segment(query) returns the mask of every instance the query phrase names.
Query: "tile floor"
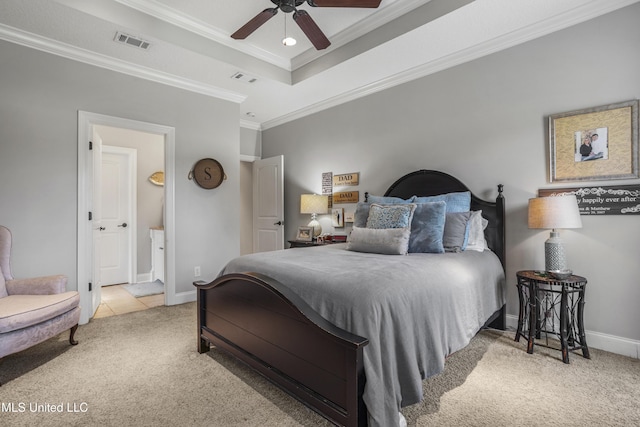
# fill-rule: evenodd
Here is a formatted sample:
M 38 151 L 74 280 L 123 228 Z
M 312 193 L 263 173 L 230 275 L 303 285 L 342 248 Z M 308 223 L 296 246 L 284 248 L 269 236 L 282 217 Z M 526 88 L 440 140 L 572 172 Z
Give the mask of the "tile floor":
M 122 314 L 137 311 L 145 310 L 154 307 L 164 305 L 164 294 L 153 295 L 136 298 L 124 289 L 123 285 L 111 285 L 103 287 L 101 291 L 102 297 L 101 303 L 96 311 L 94 318 L 99 318 Z

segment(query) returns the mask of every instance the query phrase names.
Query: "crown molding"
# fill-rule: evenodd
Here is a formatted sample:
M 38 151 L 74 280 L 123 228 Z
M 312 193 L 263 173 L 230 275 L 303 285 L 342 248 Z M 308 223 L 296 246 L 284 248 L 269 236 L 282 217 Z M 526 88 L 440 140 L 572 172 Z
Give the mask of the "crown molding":
M 329 52 L 347 44 L 365 35 L 383 25 L 388 23 L 401 16 L 427 3 L 430 0 L 405 0 L 392 3 L 388 6 L 377 13 L 364 20 L 359 22 L 336 34 L 331 37 L 331 45 L 328 50 L 321 52 L 314 49 L 310 49 L 298 55 L 291 60 L 290 70 L 295 70 L 315 60 Z
M 240 127 L 253 130 L 258 130 L 258 131 L 262 130 L 261 124 L 259 123 L 253 122 L 246 120 L 242 120 L 241 118 L 240 123 Z
M 200 82 L 149 68 L 117 59 L 58 41 L 2 24 L 0 24 L 0 39 L 76 61 L 103 68 L 166 85 L 236 103 L 241 103 L 246 100 L 246 96 L 235 92 L 204 84 Z
M 441 58 L 404 71 L 332 97 L 268 121 L 262 122 L 263 131 L 312 114 L 394 87 L 479 58 L 558 31 L 586 21 L 638 2 L 639 0 L 596 0 L 591 3 L 587 4 L 513 32 Z
M 292 71 L 308 63 L 313 61 L 331 51 L 350 42 L 424 4 L 431 0 L 407 0 L 392 3 L 372 16 L 332 36 L 330 49 L 323 51 L 318 51 L 312 47 L 290 60 L 251 45 L 234 42 L 229 34 L 191 16 L 183 13 L 156 0 L 115 0 L 116 2 L 211 40 L 287 70 Z
M 191 16 L 169 7 L 164 4 L 154 0 L 114 0 L 119 3 L 136 10 L 208 39 L 223 45 L 254 57 L 291 72 L 291 61 L 287 59 L 251 45 L 247 44 L 239 43 L 231 38 L 229 33 L 224 32 Z

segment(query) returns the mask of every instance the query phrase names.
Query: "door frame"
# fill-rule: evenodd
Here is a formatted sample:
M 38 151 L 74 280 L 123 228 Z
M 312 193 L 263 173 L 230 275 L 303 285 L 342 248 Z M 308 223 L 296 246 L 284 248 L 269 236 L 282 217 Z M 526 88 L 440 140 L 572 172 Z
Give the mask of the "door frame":
M 128 267 L 128 271 L 127 275 L 129 283 L 135 283 L 137 276 L 137 184 L 137 149 L 102 144 L 102 155 L 106 154 L 104 153 L 121 155 L 126 157 L 128 179 L 127 184 L 129 187 L 129 196 L 127 214 L 129 218 L 127 243 L 129 252 L 129 256 L 127 260 Z M 104 162 L 104 155 L 101 160 Z
M 165 305 L 173 305 L 178 303 L 175 288 L 175 128 L 167 126 L 111 116 L 78 110 L 78 180 L 77 245 L 77 288 L 80 295 L 80 303 L 81 307 L 80 324 L 88 323 L 94 313 L 88 308 L 92 307 L 91 294 L 88 284 L 92 282 L 93 270 L 92 262 L 93 254 L 93 247 L 92 224 L 88 217 L 93 205 L 93 180 L 92 153 L 89 149 L 89 142 L 92 138 L 94 125 L 101 125 L 157 134 L 164 136 L 165 165 L 164 204 L 165 250 Z

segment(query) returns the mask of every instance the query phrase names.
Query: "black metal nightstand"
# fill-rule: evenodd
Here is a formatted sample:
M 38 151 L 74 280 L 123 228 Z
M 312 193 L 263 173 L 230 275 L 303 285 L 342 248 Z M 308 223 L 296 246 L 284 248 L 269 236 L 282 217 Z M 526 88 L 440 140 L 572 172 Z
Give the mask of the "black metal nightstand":
M 546 341 L 537 345 L 552 348 L 557 348 L 549 345 L 548 338 L 549 334 L 557 336 L 560 340 L 563 363 L 569 363 L 569 351 L 581 349 L 584 358 L 590 358 L 585 336 L 583 317 L 585 300 L 584 298 L 587 281 L 584 277 L 573 275 L 561 280 L 552 277 L 544 272 L 528 270 L 517 272 L 517 284 L 520 307 L 519 312 L 518 325 L 515 340 L 519 342 L 521 336 L 528 339 L 527 352 L 531 354 L 538 338 L 539 340 L 544 332 Z

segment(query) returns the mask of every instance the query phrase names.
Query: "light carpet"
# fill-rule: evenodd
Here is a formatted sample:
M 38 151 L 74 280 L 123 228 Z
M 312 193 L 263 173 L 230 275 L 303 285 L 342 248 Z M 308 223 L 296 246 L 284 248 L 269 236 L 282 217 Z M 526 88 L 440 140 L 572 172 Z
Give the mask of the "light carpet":
M 13 426 L 329 426 L 328 422 L 243 365 L 214 349 L 206 354 L 198 354 L 196 348 L 196 308 L 194 302 L 177 306 L 159 307 L 139 312 L 93 320 L 77 330 L 78 346 L 69 346 L 67 333 L 18 354 L 7 356 L 0 364 L 0 425 Z M 425 402 L 402 409 L 410 426 L 640 426 L 640 361 L 593 349 L 591 361 L 572 353 L 570 365 L 563 364 L 558 351 L 538 347 L 533 355 L 527 354 L 525 344 L 513 342 L 513 332 L 482 331 L 467 347 L 448 358 L 444 372 L 424 382 Z M 63 412 L 52 412 L 51 408 L 62 408 Z

